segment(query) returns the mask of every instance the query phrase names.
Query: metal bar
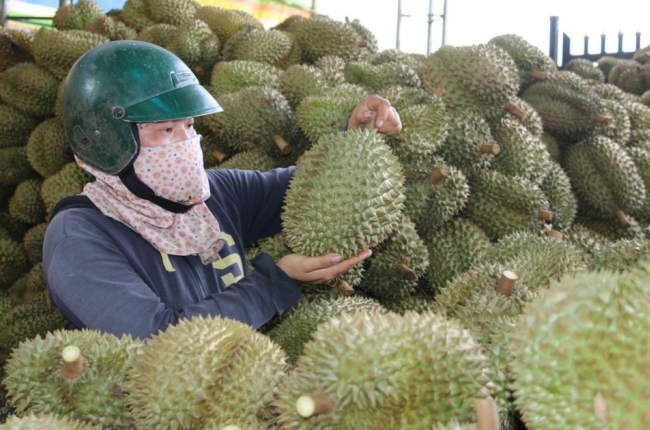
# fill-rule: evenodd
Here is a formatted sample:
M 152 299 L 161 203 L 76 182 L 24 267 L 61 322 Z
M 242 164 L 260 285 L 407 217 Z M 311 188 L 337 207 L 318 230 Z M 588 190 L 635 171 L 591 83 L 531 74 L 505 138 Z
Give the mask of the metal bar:
M 557 65 L 558 55 L 558 47 L 559 25 L 558 27 L 559 17 L 557 16 L 550 16 L 550 40 L 549 55 Z
M 605 55 L 606 49 L 606 36 L 605 34 L 601 34 L 601 49 L 600 53 L 601 55 Z
M 563 66 L 569 61 L 571 57 L 570 50 L 571 41 L 569 37 L 564 32 L 563 34 L 562 62 L 561 66 Z M 558 66 L 560 66 L 559 63 Z
M 636 40 L 636 44 L 635 42 L 636 47 L 635 50 L 637 51 L 641 49 L 641 32 L 639 31 L 637 31 L 635 36 Z
M 622 53 L 623 51 L 623 33 L 621 32 L 619 32 L 618 37 L 618 53 Z
M 584 46 L 583 51 L 584 55 L 586 55 L 588 54 L 589 42 L 589 37 L 590 36 L 586 35 L 584 37 Z
M 66 5 L 71 5 L 71 0 L 60 0 L 59 3 L 60 6 L 58 7 L 68 6 Z
M 446 43 L 447 31 L 447 18 L 448 14 L 447 9 L 447 0 L 443 0 L 443 13 L 441 17 L 443 21 L 442 36 L 442 43 L 443 47 Z
M 398 0 L 397 24 L 396 37 L 396 50 L 400 51 L 400 37 L 401 31 L 402 9 L 402 1 Z
M 2 0 L 0 4 L 0 24 L 4 27 L 8 26 L 7 25 L 8 19 L 8 14 L 9 0 Z
M 427 56 L 430 55 L 431 51 L 432 39 L 432 23 L 434 22 L 433 5 L 433 0 L 429 0 L 428 26 L 427 33 L 427 50 L 426 52 Z

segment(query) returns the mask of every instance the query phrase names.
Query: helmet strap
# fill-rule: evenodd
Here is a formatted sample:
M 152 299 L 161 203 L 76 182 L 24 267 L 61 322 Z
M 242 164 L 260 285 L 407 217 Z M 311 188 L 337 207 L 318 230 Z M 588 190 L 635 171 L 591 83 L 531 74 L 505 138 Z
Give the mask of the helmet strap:
M 176 214 L 185 213 L 195 205 L 186 205 L 166 199 L 156 195 L 153 190 L 138 178 L 136 174 L 132 162 L 127 168 L 118 174 L 118 176 L 128 190 L 138 197 L 151 202 L 164 209 Z M 132 122 L 132 133 L 137 143 L 138 153 L 139 151 L 140 144 L 139 133 L 136 124 Z

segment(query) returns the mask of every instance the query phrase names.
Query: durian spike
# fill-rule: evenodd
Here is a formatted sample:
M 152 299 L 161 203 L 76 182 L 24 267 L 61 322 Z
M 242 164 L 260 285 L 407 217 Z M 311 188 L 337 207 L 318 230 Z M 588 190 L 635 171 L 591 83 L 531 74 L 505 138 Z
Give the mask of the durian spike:
M 296 410 L 301 417 L 308 418 L 313 416 L 331 412 L 334 410 L 334 405 L 328 394 L 323 394 L 314 396 L 306 395 L 300 396 L 296 402 Z
M 609 416 L 607 403 L 606 400 L 600 391 L 595 395 L 593 407 L 594 405 L 594 413 L 603 424 L 607 424 Z
M 236 425 L 226 425 L 226 426 L 221 428 L 221 430 L 242 430 L 241 427 L 240 427 Z
M 482 143 L 478 152 L 480 154 L 491 154 L 495 155 L 499 154 L 500 150 L 500 145 L 498 144 Z
M 84 360 L 80 350 L 77 346 L 73 345 L 69 345 L 64 348 L 62 352 L 63 364 L 63 369 L 62 373 L 67 379 L 71 380 L 75 379 L 83 374 L 84 366 Z
M 221 163 L 223 163 L 228 157 L 228 155 L 218 150 L 213 150 L 211 154 L 216 159 Z
M 548 226 L 545 226 L 545 227 L 544 231 L 546 236 L 550 237 L 559 241 L 563 241 L 563 234 L 555 230 Z
M 344 280 L 340 280 L 335 286 L 335 287 L 342 295 L 347 296 L 354 294 L 354 290 L 352 286 L 351 286 Z
M 553 212 L 548 210 L 540 209 L 537 214 L 537 219 L 541 221 L 551 221 L 553 218 L 554 214 Z
M 395 269 L 400 276 L 404 279 L 411 281 L 416 281 L 417 279 L 417 275 L 414 270 L 409 267 L 408 267 L 405 263 L 401 262 L 396 265 Z
M 608 124 L 612 122 L 612 118 L 609 116 L 598 113 L 595 116 L 595 122 L 597 123 L 604 124 Z
M 504 109 L 511 114 L 515 116 L 521 120 L 524 120 L 526 116 L 526 113 L 513 103 L 509 102 L 504 105 Z
M 538 71 L 539 70 L 534 70 L 530 72 L 531 77 L 532 77 L 535 79 L 540 80 L 542 81 L 547 79 L 548 75 L 546 72 Z
M 273 141 L 277 147 L 278 147 L 282 154 L 286 156 L 287 155 L 291 152 L 292 148 L 289 143 L 287 143 L 285 139 L 279 135 L 274 135 L 273 137 Z
M 625 228 L 630 228 L 631 224 L 624 211 L 620 209 L 619 209 L 615 211 L 615 214 L 621 226 Z
M 443 166 L 432 171 L 430 177 L 430 183 L 435 186 L 441 184 L 448 175 L 448 171 L 447 167 Z
M 518 276 L 515 272 L 511 271 L 504 271 L 500 279 L 496 288 L 497 292 L 507 297 L 511 295 L 514 290 L 515 284 L 518 278 Z
M 444 96 L 445 92 L 445 88 L 442 86 L 437 86 L 433 92 L 433 95 L 439 98 L 441 98 Z
M 483 399 L 474 399 L 474 403 L 477 417 L 476 426 L 477 430 L 500 430 L 500 424 L 498 410 L 496 403 L 492 397 L 488 397 Z

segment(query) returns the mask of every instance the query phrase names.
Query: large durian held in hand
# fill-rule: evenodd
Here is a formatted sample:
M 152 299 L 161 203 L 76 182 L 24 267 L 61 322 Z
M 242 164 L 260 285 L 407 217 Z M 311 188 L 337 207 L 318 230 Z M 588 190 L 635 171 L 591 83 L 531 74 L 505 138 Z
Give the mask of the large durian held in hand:
M 587 272 L 561 280 L 528 306 L 521 321 L 512 335 L 511 351 L 514 357 L 510 365 L 514 382 L 515 402 L 528 429 L 535 430 L 567 428 L 574 429 L 650 429 L 650 355 L 650 309 L 648 301 L 650 294 L 650 267 L 646 261 L 631 273 L 620 275 L 608 272 Z
M 390 233 L 401 216 L 405 198 L 404 176 L 399 161 L 378 134 L 365 130 L 332 133 L 321 138 L 318 143 L 304 153 L 298 164 L 286 195 L 282 221 L 287 243 L 295 253 L 312 256 L 318 256 L 333 252 L 341 254 L 344 258 L 348 258 L 383 241 L 386 235 Z

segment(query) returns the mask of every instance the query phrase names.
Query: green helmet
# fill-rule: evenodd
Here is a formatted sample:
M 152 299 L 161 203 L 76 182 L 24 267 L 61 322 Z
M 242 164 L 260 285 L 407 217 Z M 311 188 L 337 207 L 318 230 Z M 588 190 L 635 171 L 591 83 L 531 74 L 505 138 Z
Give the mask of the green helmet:
M 162 47 L 142 41 L 125 40 L 109 42 L 98 46 L 84 54 L 72 67 L 65 81 L 63 96 L 63 116 L 66 136 L 75 155 L 88 164 L 108 174 L 117 174 L 131 166 L 139 151 L 139 141 L 135 123 L 173 120 L 221 112 L 222 108 L 208 91 L 200 85 L 197 78 L 183 61 Z

